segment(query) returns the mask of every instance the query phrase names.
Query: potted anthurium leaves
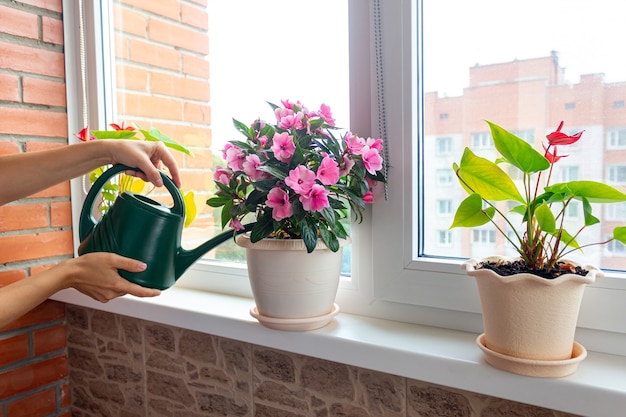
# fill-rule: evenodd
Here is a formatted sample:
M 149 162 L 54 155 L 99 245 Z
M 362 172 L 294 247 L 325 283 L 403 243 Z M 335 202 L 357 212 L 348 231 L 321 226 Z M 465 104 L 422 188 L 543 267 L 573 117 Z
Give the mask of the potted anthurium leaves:
M 283 100 L 280 106 L 270 103 L 276 122 L 255 120 L 249 126 L 234 119 L 235 127 L 245 139 L 228 141 L 224 150 L 225 167 L 218 167 L 214 176 L 218 191 L 206 204 L 221 209 L 222 227 L 230 226 L 234 230 L 241 230 L 245 222 L 254 221 L 251 231 L 237 238 L 237 244 L 245 248 L 250 282 L 256 304 L 250 313 L 267 327 L 285 330 L 308 330 L 323 326 L 339 311 L 334 301 L 340 276 L 342 248 L 350 242 L 347 227 L 351 217 L 360 221 L 367 204 L 373 201 L 372 187 L 383 180 L 382 139 L 362 138 L 350 132 L 339 133 L 329 107 L 323 104 L 319 110 L 309 110 L 302 103 Z
M 484 353 L 486 361 L 497 368 L 524 375 L 551 377 L 559 377 L 573 373 L 586 355 L 586 349 L 574 340 L 576 325 L 584 288 L 603 273 L 592 265 L 580 265 L 566 258 L 571 251 L 582 251 L 586 245 L 580 245 L 577 240 L 584 229 L 601 222 L 592 212 L 592 203 L 614 203 L 626 201 L 626 194 L 615 188 L 600 182 L 582 180 L 551 184 L 553 167 L 564 156 L 557 153 L 559 147 L 577 142 L 584 132 L 568 135 L 561 131 L 563 123 L 553 132 L 548 135 L 543 154 L 536 151 L 530 144 L 494 123 L 488 122 L 494 144 L 501 157 L 494 162 L 478 156 L 466 147 L 460 163 L 452 165 L 459 182 L 469 195 L 458 207 L 451 228 L 459 227 L 474 228 L 491 222 L 520 256 L 513 258 L 494 256 L 479 260 L 472 259 L 463 264 L 467 273 L 476 279 L 483 314 L 484 332 L 477 338 L 477 343 Z M 567 207 L 574 201 L 582 202 L 584 221 L 576 231 L 569 231 L 564 228 L 564 218 Z M 626 244 L 626 225 L 614 228 L 612 239 L 594 244 L 604 244 L 614 240 Z M 521 175 L 521 188 L 507 172 Z

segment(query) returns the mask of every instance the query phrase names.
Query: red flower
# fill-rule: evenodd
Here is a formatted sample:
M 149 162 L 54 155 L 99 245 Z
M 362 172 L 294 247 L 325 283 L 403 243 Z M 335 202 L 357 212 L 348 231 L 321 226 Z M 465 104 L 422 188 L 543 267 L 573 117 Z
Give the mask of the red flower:
M 545 158 L 552 164 L 556 163 L 556 162 L 562 158 L 569 156 L 567 155 L 557 155 L 557 148 L 558 147 L 554 146 L 554 153 L 550 153 L 549 150 L 550 146 L 546 147 L 547 146 L 543 145 L 545 152 Z
M 121 125 L 115 124 L 117 123 L 112 123 L 108 126 L 110 126 L 115 130 L 119 131 L 120 130 L 134 131 L 136 130 L 134 127 L 130 126 L 126 126 L 125 127 L 124 122 L 122 122 Z
M 584 131 L 581 131 L 570 136 L 565 134 L 560 131 L 563 126 L 563 122 L 562 120 L 556 131 L 553 132 L 546 136 L 549 142 L 549 144 L 554 146 L 559 145 L 567 145 L 572 144 L 578 141 L 581 137 Z
M 76 137 L 82 141 L 86 142 L 87 141 L 96 140 L 96 137 L 91 134 L 89 130 L 88 126 L 84 127 L 81 131 L 74 135 Z

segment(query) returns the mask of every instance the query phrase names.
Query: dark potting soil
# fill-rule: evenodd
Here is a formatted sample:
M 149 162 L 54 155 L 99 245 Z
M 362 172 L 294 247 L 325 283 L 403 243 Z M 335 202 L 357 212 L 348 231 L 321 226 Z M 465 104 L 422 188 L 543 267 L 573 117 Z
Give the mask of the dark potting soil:
M 537 270 L 529 270 L 524 262 L 520 260 L 514 261 L 499 262 L 489 261 L 484 261 L 476 265 L 476 269 L 490 269 L 502 276 L 507 276 L 522 273 L 531 273 L 547 279 L 554 279 L 564 274 L 572 273 L 583 276 L 587 275 L 588 271 L 582 267 L 574 265 L 570 263 L 561 261 L 556 263 L 556 264 L 552 269 L 544 268 Z

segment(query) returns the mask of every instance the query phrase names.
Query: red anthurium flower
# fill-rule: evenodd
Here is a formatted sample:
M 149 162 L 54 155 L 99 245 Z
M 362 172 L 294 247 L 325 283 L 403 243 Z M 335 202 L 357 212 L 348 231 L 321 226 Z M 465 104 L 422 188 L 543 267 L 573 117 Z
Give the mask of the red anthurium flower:
M 87 141 L 96 140 L 96 137 L 91 134 L 89 130 L 88 126 L 84 127 L 81 131 L 74 135 L 76 137 L 82 141 Z
M 115 124 L 117 123 L 112 123 L 108 126 L 110 126 L 115 130 L 122 130 L 133 131 L 137 130 L 133 127 L 131 126 L 125 126 L 124 122 L 122 122 L 121 125 Z
M 581 131 L 570 136 L 560 131 L 563 126 L 563 122 L 562 120 L 556 131 L 553 132 L 546 136 L 548 140 L 550 145 L 567 145 L 572 144 L 578 141 L 581 137 L 584 131 Z
M 557 155 L 557 148 L 558 147 L 554 146 L 554 152 L 550 154 L 549 148 L 550 150 L 550 146 L 546 147 L 547 146 L 543 145 L 545 152 L 545 158 L 552 164 L 556 163 L 556 162 L 562 158 L 569 156 L 567 155 Z

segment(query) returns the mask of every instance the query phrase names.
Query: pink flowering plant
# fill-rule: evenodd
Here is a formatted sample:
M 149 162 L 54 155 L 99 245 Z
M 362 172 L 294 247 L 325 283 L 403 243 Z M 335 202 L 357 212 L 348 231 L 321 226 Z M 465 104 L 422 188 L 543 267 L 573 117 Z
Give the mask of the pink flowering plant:
M 452 165 L 460 184 L 470 194 L 458 207 L 451 227 L 475 227 L 490 223 L 515 247 L 528 271 L 544 277 L 557 268 L 564 255 L 591 245 L 604 244 L 614 240 L 626 244 L 626 226 L 615 227 L 611 238 L 602 242 L 580 245 L 577 240 L 583 230 L 601 221 L 592 214 L 592 203 L 614 203 L 626 201 L 626 194 L 615 188 L 600 182 L 580 180 L 551 184 L 553 169 L 558 161 L 567 156 L 558 152 L 563 147 L 579 141 L 584 131 L 569 135 L 562 132 L 563 121 L 555 131 L 547 135 L 543 153 L 538 152 L 527 142 L 488 120 L 494 144 L 501 157 L 494 162 L 478 156 L 466 147 L 460 162 Z M 575 200 L 582 202 L 584 221 L 577 230 L 566 230 L 564 226 L 566 208 Z M 521 228 L 517 227 L 496 202 L 511 201 L 514 205 L 510 212 L 522 215 Z M 521 191 L 506 171 L 521 173 Z M 495 218 L 501 218 L 505 222 L 497 222 Z
M 309 253 L 314 250 L 320 237 L 330 250 L 337 251 L 340 247 L 338 239 L 346 239 L 347 233 L 341 222 L 351 210 L 357 221 L 361 221 L 366 204 L 372 203 L 374 196 L 372 189 L 377 183 L 386 181 L 383 174 L 382 139 L 361 138 L 350 131 L 338 136 L 330 108 L 323 104 L 318 111 L 309 111 L 302 103 L 283 100 L 280 106 L 270 103 L 277 122 L 271 123 L 258 119 L 249 126 L 234 119 L 234 126 L 245 137 L 244 141 L 233 140 L 227 143 L 223 151 L 225 167 L 218 166 L 214 177 L 217 188 L 216 195 L 206 201 L 209 206 L 222 209 L 221 221 L 223 229 L 228 225 L 236 232 L 244 229 L 243 222 L 250 215 L 257 219 L 250 227 L 250 241 L 255 242 L 268 237 L 279 238 L 302 238 Z

